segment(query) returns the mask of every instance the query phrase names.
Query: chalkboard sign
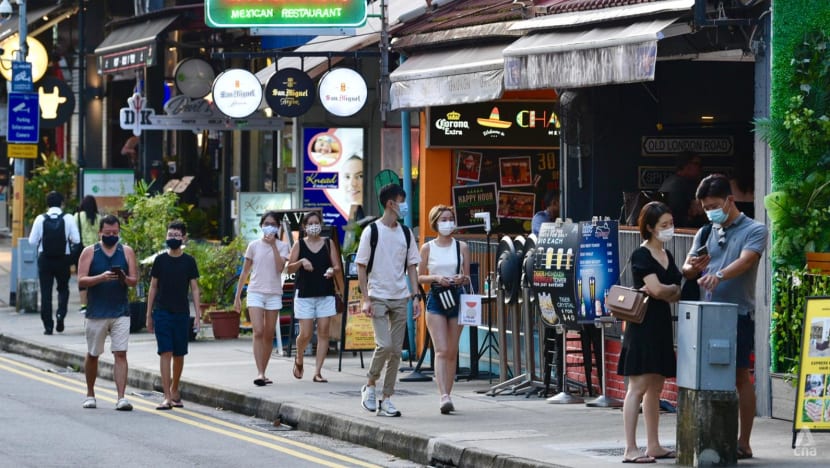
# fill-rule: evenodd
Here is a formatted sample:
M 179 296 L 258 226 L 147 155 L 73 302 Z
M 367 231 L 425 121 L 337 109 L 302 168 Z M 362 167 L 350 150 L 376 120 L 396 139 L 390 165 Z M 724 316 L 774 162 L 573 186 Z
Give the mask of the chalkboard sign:
M 577 329 L 579 312 L 575 285 L 580 239 L 579 225 L 571 221 L 561 223 L 543 223 L 540 229 L 533 260 L 533 269 L 532 288 L 537 300 L 543 320 L 550 325 L 555 324 L 558 318 L 568 329 Z

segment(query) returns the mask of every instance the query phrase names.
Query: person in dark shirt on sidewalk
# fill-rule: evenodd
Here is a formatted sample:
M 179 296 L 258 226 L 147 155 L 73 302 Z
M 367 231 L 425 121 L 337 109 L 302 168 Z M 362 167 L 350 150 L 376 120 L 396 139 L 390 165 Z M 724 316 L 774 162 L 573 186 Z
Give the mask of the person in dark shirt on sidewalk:
M 157 351 L 160 357 L 160 369 L 164 399 L 155 409 L 160 410 L 168 410 L 174 407 L 183 408 L 179 386 L 184 364 L 184 357 L 188 352 L 188 343 L 190 331 L 190 308 L 188 298 L 188 287 L 190 288 L 196 310 L 200 310 L 200 293 L 198 285 L 199 272 L 195 259 L 182 251 L 182 244 L 186 239 L 186 225 L 180 221 L 173 221 L 168 226 L 166 241 L 168 251 L 157 256 L 151 268 L 151 279 L 147 303 L 146 326 L 149 331 L 154 333 L 157 341 Z M 198 313 L 194 322 L 194 330 L 198 331 L 200 322 Z
M 99 356 L 103 353 L 106 338 L 109 334 L 111 341 L 111 350 L 114 356 L 114 378 L 118 398 L 116 409 L 122 411 L 132 411 L 132 406 L 125 396 L 128 368 L 126 356 L 130 329 L 130 314 L 128 305 L 127 288 L 136 286 L 138 279 L 137 266 L 133 249 L 119 243 L 120 223 L 116 216 L 108 215 L 101 220 L 99 230 L 100 242 L 90 245 L 83 250 L 79 259 L 78 274 L 79 287 L 87 289 L 87 301 L 85 331 L 88 350 L 84 365 L 87 388 L 87 395 L 82 408 L 97 408 L 94 387 L 97 376 Z

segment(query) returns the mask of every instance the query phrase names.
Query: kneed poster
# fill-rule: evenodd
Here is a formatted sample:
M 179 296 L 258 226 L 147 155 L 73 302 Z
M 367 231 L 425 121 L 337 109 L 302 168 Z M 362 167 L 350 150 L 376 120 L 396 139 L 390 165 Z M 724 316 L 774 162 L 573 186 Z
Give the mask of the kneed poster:
M 303 208 L 322 211 L 325 225 L 337 226 L 341 240 L 343 238 L 343 226 L 348 222 L 351 211 L 354 207 L 363 205 L 363 168 L 364 130 L 359 128 L 305 128 L 303 132 L 304 149 L 303 184 Z
M 617 284 L 619 273 L 619 254 L 618 221 L 603 220 L 600 221 L 581 222 L 579 228 L 581 235 L 577 265 L 577 274 L 576 285 L 579 308 L 578 321 L 593 323 L 594 318 L 609 315 L 605 309 L 605 301 L 607 293 L 613 284 Z

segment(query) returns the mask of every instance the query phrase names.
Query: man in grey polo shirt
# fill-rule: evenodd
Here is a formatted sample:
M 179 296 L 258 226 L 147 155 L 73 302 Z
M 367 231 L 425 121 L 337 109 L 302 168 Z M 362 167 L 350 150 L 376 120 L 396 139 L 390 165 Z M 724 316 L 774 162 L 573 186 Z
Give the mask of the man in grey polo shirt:
M 710 296 L 712 301 L 738 304 L 736 384 L 739 401 L 739 423 L 738 458 L 751 458 L 752 452 L 749 442 L 755 411 L 755 394 L 750 372 L 750 357 L 754 344 L 754 298 L 758 265 L 767 243 L 768 231 L 764 225 L 749 218 L 737 209 L 728 178 L 715 173 L 703 179 L 697 189 L 696 195 L 713 227 L 706 243 L 709 255 L 697 256 L 692 255 L 700 247 L 701 231 L 696 234 L 692 247 L 683 266 L 683 273 L 686 278 L 696 278 L 702 271 L 703 275 L 698 281 L 703 295 Z

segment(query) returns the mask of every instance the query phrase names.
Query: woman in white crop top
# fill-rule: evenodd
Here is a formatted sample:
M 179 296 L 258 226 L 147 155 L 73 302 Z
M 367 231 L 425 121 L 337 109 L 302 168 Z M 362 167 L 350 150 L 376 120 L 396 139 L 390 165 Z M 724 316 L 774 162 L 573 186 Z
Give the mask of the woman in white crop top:
M 420 284 L 434 285 L 427 297 L 426 308 L 426 319 L 435 354 L 435 375 L 440 397 L 440 410 L 443 415 L 455 410 L 450 396 L 455 378 L 460 335 L 464 325 L 458 325 L 458 304 L 446 310 L 442 308 L 435 293 L 436 286 L 460 288 L 469 284 L 470 255 L 468 245 L 453 238 L 452 234 L 456 229 L 455 215 L 451 207 L 444 205 L 437 205 L 430 210 L 429 217 L 430 227 L 439 233 L 437 238 L 424 244 L 420 249 L 421 260 L 418 270 Z

